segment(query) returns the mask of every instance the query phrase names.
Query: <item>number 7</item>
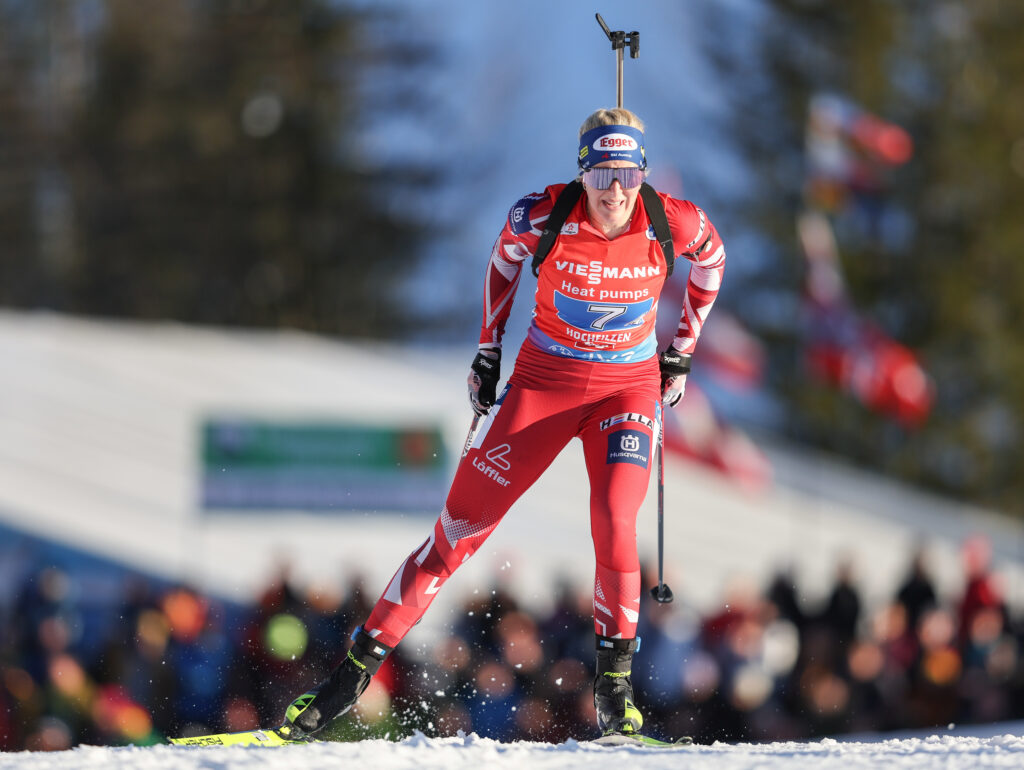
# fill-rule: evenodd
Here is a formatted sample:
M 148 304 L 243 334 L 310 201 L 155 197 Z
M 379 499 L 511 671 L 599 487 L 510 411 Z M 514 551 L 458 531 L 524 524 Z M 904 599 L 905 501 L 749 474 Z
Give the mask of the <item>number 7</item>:
M 603 330 L 606 324 L 611 320 L 626 313 L 628 308 L 626 305 L 612 305 L 590 304 L 587 309 L 590 312 L 602 314 L 591 323 L 591 328 L 598 330 Z

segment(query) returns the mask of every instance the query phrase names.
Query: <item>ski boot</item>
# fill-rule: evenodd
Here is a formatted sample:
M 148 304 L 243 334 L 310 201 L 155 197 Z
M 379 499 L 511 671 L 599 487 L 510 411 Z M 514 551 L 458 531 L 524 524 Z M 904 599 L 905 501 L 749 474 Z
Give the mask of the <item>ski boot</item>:
M 359 627 L 352 637 L 354 642 L 344 661 L 334 669 L 327 679 L 308 692 L 298 697 L 287 709 L 284 724 L 278 731 L 287 738 L 300 740 L 311 736 L 322 729 L 335 718 L 347 712 L 365 690 L 392 648 L 377 642 Z
M 639 647 L 638 639 L 614 639 L 597 635 L 597 674 L 594 681 L 594 701 L 599 729 L 603 733 L 639 734 L 644 718 L 634 704 L 634 695 L 631 680 L 631 666 L 633 654 Z

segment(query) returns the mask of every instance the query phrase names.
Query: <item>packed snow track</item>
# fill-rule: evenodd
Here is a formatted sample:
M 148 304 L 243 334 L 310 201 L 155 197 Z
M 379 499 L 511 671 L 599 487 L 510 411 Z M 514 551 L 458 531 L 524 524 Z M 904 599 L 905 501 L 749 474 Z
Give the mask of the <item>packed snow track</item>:
M 829 739 L 808 743 L 786 742 L 763 744 L 718 744 L 669 749 L 598 746 L 570 741 L 559 745 L 529 742 L 502 743 L 472 735 L 441 739 L 416 735 L 399 742 L 369 740 L 356 743 L 329 743 L 272 748 L 250 747 L 79 747 L 66 752 L 0 754 L 0 770 L 61 770 L 137 768 L 141 770 L 224 770 L 254 767 L 284 770 L 300 767 L 306 770 L 336 770 L 343 767 L 371 767 L 375 770 L 442 770 L 511 768 L 614 770 L 625 768 L 707 770 L 848 770 L 860 768 L 942 768 L 946 770 L 1024 767 L 1024 736 L 1005 734 L 988 737 L 938 736 L 870 741 L 840 741 Z

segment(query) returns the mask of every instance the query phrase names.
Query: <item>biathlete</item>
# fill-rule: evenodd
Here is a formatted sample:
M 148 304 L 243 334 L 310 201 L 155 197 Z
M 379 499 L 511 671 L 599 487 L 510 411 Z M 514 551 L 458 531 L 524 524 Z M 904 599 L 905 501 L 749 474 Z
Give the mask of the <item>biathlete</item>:
M 477 550 L 513 504 L 529 488 L 573 437 L 581 438 L 591 490 L 590 517 L 596 563 L 593 606 L 596 642 L 595 708 L 601 732 L 639 733 L 643 719 L 635 704 L 630 675 L 642 588 L 635 519 L 647 491 L 663 405 L 673 406 L 682 398 L 692 353 L 721 284 L 726 252 L 717 232 L 700 207 L 642 187 L 647 171 L 642 122 L 630 110 L 597 110 L 581 125 L 578 161 L 582 191 L 556 232 L 556 240 L 539 266 L 533 320 L 505 388 L 498 394 L 503 332 L 524 267 L 537 257 L 542 232 L 566 185 L 556 184 L 516 202 L 493 248 L 486 271 L 482 331 L 468 380 L 470 404 L 483 421 L 455 476 L 445 504 L 428 538 L 407 557 L 361 627 L 356 629 L 348 656 L 322 683 L 290 704 L 282 732 L 293 737 L 311 736 L 351 708 L 392 649 L 407 635 L 456 568 Z M 658 355 L 655 328 L 659 296 L 676 253 L 690 262 L 685 301 L 677 332 L 669 348 Z M 663 246 L 655 223 L 666 220 L 674 248 Z

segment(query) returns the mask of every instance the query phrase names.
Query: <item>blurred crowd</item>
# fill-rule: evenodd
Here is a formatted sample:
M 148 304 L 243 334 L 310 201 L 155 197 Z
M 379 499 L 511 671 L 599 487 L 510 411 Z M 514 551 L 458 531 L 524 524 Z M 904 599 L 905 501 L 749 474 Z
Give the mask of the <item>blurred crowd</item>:
M 664 737 L 691 735 L 698 741 L 760 741 L 993 722 L 1024 717 L 1024 618 L 1011 616 L 991 569 L 988 543 L 977 539 L 964 544 L 964 589 L 955 597 L 939 597 L 922 552 L 912 557 L 905 579 L 880 606 L 866 607 L 850 565 L 840 565 L 827 598 L 810 606 L 792 576 L 782 571 L 762 586 L 733 588 L 718 612 L 698 613 L 680 595 L 672 605 L 658 605 L 645 595 L 639 632 L 643 641 L 634 663 L 634 684 L 649 734 Z M 253 606 L 234 606 L 188 588 L 137 577 L 123 586 L 117 600 L 86 601 L 88 590 L 70 571 L 50 564 L 28 570 L 0 610 L 0 750 L 61 750 L 79 744 L 151 744 L 170 736 L 277 725 L 291 699 L 321 678 L 344 654 L 349 633 L 376 598 L 357 577 L 334 592 L 298 589 L 282 568 Z M 594 642 L 589 589 L 564 582 L 557 587 L 551 612 L 529 611 L 503 586 L 472 591 L 447 631 L 438 638 L 413 633 L 384 666 L 350 716 L 332 725 L 330 738 L 401 737 L 418 729 L 429 736 L 473 732 L 494 739 L 559 741 L 591 737 L 595 732 L 591 690 Z

